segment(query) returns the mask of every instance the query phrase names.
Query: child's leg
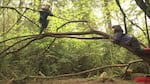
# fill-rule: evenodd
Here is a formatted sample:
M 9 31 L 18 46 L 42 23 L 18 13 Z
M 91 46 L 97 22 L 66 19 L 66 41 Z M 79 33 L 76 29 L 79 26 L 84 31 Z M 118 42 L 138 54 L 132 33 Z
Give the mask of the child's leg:
M 49 23 L 49 19 L 48 21 L 47 19 L 45 28 L 44 33 L 47 33 L 48 29 L 47 27 Z
M 41 26 L 39 34 L 43 34 L 42 33 L 45 28 L 44 29 L 43 24 L 41 24 Z
M 38 34 L 42 34 L 42 32 L 46 29 L 49 22 L 49 20 L 46 20 L 42 22 L 41 25 L 40 33 Z

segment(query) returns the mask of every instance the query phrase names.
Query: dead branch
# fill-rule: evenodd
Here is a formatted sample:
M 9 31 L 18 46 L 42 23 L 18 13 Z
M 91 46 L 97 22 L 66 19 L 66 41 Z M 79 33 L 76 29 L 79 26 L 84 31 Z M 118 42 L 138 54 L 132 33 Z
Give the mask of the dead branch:
M 28 37 L 33 36 L 37 36 L 35 35 L 28 35 L 24 36 L 20 36 L 7 39 L 0 42 L 0 44 L 5 42 L 10 41 L 15 39 Z
M 40 37 L 41 38 L 48 37 L 59 37 L 59 36 L 63 38 L 63 35 L 65 39 L 65 35 L 67 37 L 69 37 L 69 35 L 82 35 L 93 34 L 102 35 L 103 37 L 107 37 L 107 39 L 110 35 L 100 31 L 92 30 L 93 31 L 79 32 L 71 32 L 57 33 L 58 32 L 54 33 L 49 33 L 51 32 L 39 35 L 38 34 L 36 35 L 31 35 L 21 36 L 10 38 L 0 42 L 0 44 L 8 41 L 13 40 L 20 38 L 25 38 L 30 37 L 30 38 Z M 40 38 L 38 38 L 36 38 L 38 39 Z
M 37 39 L 33 39 L 31 40 L 23 46 L 20 48 L 14 51 L 8 52 L 7 51 L 6 55 L 12 53 L 18 52 L 26 47 L 31 43 Z
M 144 60 L 140 59 L 139 60 L 135 60 L 130 62 L 126 64 L 119 64 L 109 65 L 98 67 L 91 69 L 83 71 L 76 73 L 66 74 L 55 76 L 45 76 L 47 77 L 39 76 L 30 76 L 27 78 L 38 78 L 43 79 L 41 78 L 46 79 L 62 78 L 65 77 L 76 76 L 80 75 L 91 72 L 103 69 L 115 67 L 126 67 L 134 63 L 141 62 Z
M 83 22 L 89 22 L 85 20 L 80 20 L 78 21 L 69 21 L 63 24 L 56 29 L 56 31 L 57 31 L 64 26 L 70 23 Z
M 15 23 L 5 32 L 1 35 L 0 36 L 2 36 L 10 32 L 20 20 L 21 20 L 22 16 L 19 16 L 19 17 Z M 25 14 L 27 10 L 26 10 L 21 14 L 24 15 Z
M 146 38 L 146 34 L 144 30 L 139 26 L 129 19 L 124 11 L 121 6 L 119 0 L 116 0 L 116 4 L 117 4 L 122 14 L 123 14 L 125 27 L 125 31 L 127 32 L 126 19 L 133 25 L 140 29 L 142 31 Z
M 16 7 L 4 6 L 0 6 L 0 8 L 12 8 L 19 9 L 23 9 L 30 10 L 34 12 L 39 12 L 39 10 L 37 10 L 27 7 Z
M 120 4 L 120 1 L 118 0 L 116 0 L 116 4 L 117 4 L 120 10 L 123 15 L 124 23 L 125 29 L 125 33 L 129 32 L 127 31 L 126 20 L 126 15 L 122 8 Z
M 0 6 L 0 8 L 5 9 L 10 9 L 15 10 L 18 14 L 22 16 L 34 24 L 38 27 L 40 26 L 37 24 L 29 18 L 23 14 L 18 11 L 15 7 L 2 6 Z
M 49 33 L 38 35 L 32 35 L 24 36 L 16 37 L 5 40 L 1 42 L 0 43 L 11 41 L 11 40 L 19 38 L 25 38 L 23 39 L 18 41 L 9 46 L 0 52 L 0 55 L 4 54 L 6 51 L 6 54 L 8 54 L 12 53 L 17 52 L 28 46 L 30 44 L 36 40 L 38 40 L 42 39 L 46 37 L 50 37 L 61 38 L 70 38 L 79 39 L 83 39 L 87 40 L 90 39 L 88 40 L 99 39 L 108 39 L 109 35 L 105 33 L 98 31 L 94 30 L 96 31 L 92 30 L 94 31 L 80 32 L 72 32 L 58 33 Z M 19 48 L 16 50 L 10 51 L 12 52 L 7 52 L 7 51 L 15 46 L 20 43 L 27 40 L 31 40 L 30 39 L 32 40 L 30 41 L 20 48 Z M 97 34 L 102 36 L 100 37 L 101 36 L 93 37 L 82 37 L 80 36 L 87 35 L 89 34 Z
M 29 39 L 32 39 L 30 38 L 25 38 L 25 39 L 18 41 L 15 43 L 9 46 L 1 52 L 0 53 L 1 56 L 4 52 L 6 52 L 11 48 L 18 44 L 19 43 L 23 41 L 25 41 Z

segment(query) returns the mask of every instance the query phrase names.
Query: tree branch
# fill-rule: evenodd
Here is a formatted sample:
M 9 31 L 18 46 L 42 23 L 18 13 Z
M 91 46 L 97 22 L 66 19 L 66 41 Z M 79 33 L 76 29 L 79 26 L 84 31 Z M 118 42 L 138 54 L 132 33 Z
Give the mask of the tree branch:
M 15 43 L 9 46 L 1 52 L 0 51 L 0 55 L 1 55 L 8 50 L 18 44 L 23 41 L 25 41 L 32 38 L 29 38 L 31 37 L 27 38 L 26 38 L 22 40 L 18 41 Z
M 118 6 L 119 7 L 121 12 L 122 12 L 124 20 L 123 18 L 124 21 L 125 31 L 126 35 L 128 33 L 127 29 L 126 20 L 126 15 L 122 8 L 120 4 L 120 1 L 118 0 L 116 0 L 116 2 Z
M 23 46 L 20 48 L 16 50 L 9 52 L 6 53 L 6 55 L 13 53 L 18 52 L 26 47 L 31 43 L 37 39 L 33 39 L 31 40 Z
M 128 21 L 133 25 L 134 25 L 142 31 L 146 38 L 146 34 L 143 29 L 136 24 L 127 17 L 125 13 L 120 4 L 119 0 L 116 0 L 116 2 L 120 10 L 123 15 L 124 19 L 125 30 L 126 34 L 127 32 L 126 19 L 126 17 Z
M 145 24 L 147 37 L 148 45 L 149 48 L 150 46 L 150 40 L 148 27 L 147 21 L 147 17 L 145 13 L 144 17 L 145 15 Z
M 10 32 L 21 19 L 22 17 L 21 15 L 14 24 L 5 32 L 0 36 L 2 36 Z M 22 15 L 24 15 L 26 12 L 26 10 L 25 10 Z
M 5 40 L 1 42 L 0 43 L 7 42 L 18 38 L 22 39 L 18 41 L 9 46 L 0 52 L 0 55 L 4 54 L 6 51 L 6 54 L 8 54 L 16 52 L 21 50 L 27 46 L 34 41 L 37 40 L 44 39 L 42 38 L 48 37 L 63 38 L 68 38 L 83 39 L 91 39 L 89 40 L 94 39 L 108 39 L 109 35 L 106 34 L 102 32 L 98 31 L 94 30 L 96 31 L 92 30 L 94 31 L 80 32 L 73 32 L 59 33 L 49 33 L 38 35 L 32 35 L 24 36 L 16 37 Z M 29 40 L 29 39 L 33 39 L 30 41 L 20 48 L 19 48 L 16 50 L 10 51 L 12 52 L 7 52 L 9 49 L 20 43 L 24 41 Z M 96 36 L 98 37 L 80 37 L 83 35 L 88 35 L 89 34 L 97 34 L 102 36 L 103 37 Z M 80 36 L 77 35 L 82 35 Z M 23 39 L 20 38 L 25 38 Z
M 64 26 L 71 23 L 82 22 L 89 22 L 85 20 L 80 20 L 78 21 L 69 21 L 63 24 L 56 29 L 56 31 L 57 31 Z
M 37 24 L 29 18 L 21 13 L 14 7 L 2 6 L 0 6 L 0 8 L 5 9 L 3 8 L 15 10 L 16 12 L 28 20 L 34 24 L 38 27 L 40 26 Z
M 66 74 L 55 76 L 49 76 L 45 77 L 41 76 L 30 76 L 26 78 L 38 78 L 43 79 L 41 78 L 48 79 L 59 78 L 66 77 L 75 76 L 87 73 L 99 70 L 108 68 L 117 67 L 126 67 L 134 63 L 140 62 L 144 61 L 140 59 L 139 60 L 135 60 L 130 62 L 126 64 L 119 64 L 109 65 L 98 67 L 91 69 L 83 71 L 76 73 Z
M 31 43 L 36 40 L 38 40 L 42 39 L 46 37 L 50 37 L 61 38 L 68 38 L 83 39 L 110 39 L 108 38 L 112 36 L 108 34 L 100 31 L 94 30 L 90 30 L 92 31 L 80 32 L 71 32 L 57 33 L 49 33 L 38 35 L 28 35 L 28 37 L 26 36 L 16 37 L 17 38 L 26 37 L 25 39 L 18 41 L 15 43 L 9 46 L 0 53 L 1 54 L 5 53 L 6 52 L 11 48 L 15 46 L 15 45 L 20 43 L 20 42 L 30 39 L 34 39 L 21 48 L 16 49 L 19 50 L 19 51 L 24 48 Z M 133 53 L 133 54 L 137 55 L 143 59 L 147 62 L 150 63 L 149 57 L 147 55 L 141 56 L 136 53 L 138 52 L 136 52 L 129 46 L 122 44 L 117 44 L 127 49 Z M 85 35 L 93 35 L 91 34 L 99 35 L 96 37 L 82 37 Z M 15 37 L 13 38 L 11 38 L 11 39 L 0 42 L 1 43 L 6 41 L 8 42 L 10 40 L 15 39 Z M 14 50 L 14 51 L 11 52 L 18 52 Z

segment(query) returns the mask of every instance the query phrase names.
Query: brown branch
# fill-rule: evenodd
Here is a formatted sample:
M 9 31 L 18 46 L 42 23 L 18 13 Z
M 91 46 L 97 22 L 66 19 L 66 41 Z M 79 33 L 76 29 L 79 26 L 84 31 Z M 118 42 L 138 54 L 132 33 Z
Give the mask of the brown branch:
M 125 29 L 125 33 L 129 32 L 127 31 L 126 20 L 126 15 L 122 8 L 120 4 L 120 1 L 118 0 L 116 0 L 116 2 L 120 10 L 123 15 L 124 23 Z
M 120 4 L 119 0 L 116 0 L 116 2 L 118 6 L 119 7 L 121 12 L 122 12 L 124 18 L 125 30 L 127 34 L 127 32 L 126 19 L 133 25 L 134 25 L 142 31 L 145 36 L 146 36 L 146 34 L 143 29 L 136 24 L 127 17 L 125 13 Z
M 24 36 L 16 37 L 5 40 L 1 42 L 0 43 L 1 43 L 13 40 L 14 39 L 21 38 L 25 38 L 21 40 L 16 42 L 9 46 L 7 48 L 0 52 L 0 56 L 1 55 L 6 52 L 8 53 L 5 54 L 8 54 L 16 52 L 21 50 L 27 46 L 34 41 L 37 40 L 44 39 L 42 38 L 48 37 L 63 38 L 68 38 L 83 39 L 88 39 L 86 40 L 90 39 L 88 40 L 99 39 L 107 39 L 109 38 L 104 36 L 107 36 L 105 33 L 96 31 L 88 31 L 86 32 L 72 32 L 58 33 L 48 33 L 40 35 L 32 35 Z M 16 50 L 10 52 L 7 52 L 8 50 L 18 44 L 24 41 L 29 40 L 29 39 L 33 39 L 30 41 L 25 45 L 20 48 L 19 48 Z M 98 34 L 103 36 L 101 37 L 87 37 L 75 36 L 76 35 L 87 35 L 88 34 Z M 74 36 L 72 36 L 73 34 Z
M 131 65 L 132 64 L 139 62 L 143 62 L 143 60 L 141 59 L 137 60 L 131 61 L 127 64 L 129 65 L 127 66 L 125 72 L 122 77 L 124 79 L 126 77 L 127 71 Z
M 21 15 L 14 24 L 5 32 L 0 36 L 2 36 L 10 32 L 21 19 L 22 17 Z M 26 10 L 25 10 L 22 15 L 24 15 L 26 12 Z
M 13 53 L 18 52 L 26 47 L 34 41 L 37 39 L 33 39 L 31 40 L 23 46 L 20 48 L 14 51 L 8 52 L 7 51 L 6 55 Z
M 5 42 L 10 41 L 15 39 L 28 37 L 32 36 L 33 37 L 37 35 L 27 35 L 25 36 L 20 36 L 7 39 L 0 42 L 0 44 Z
M 80 20 L 78 21 L 69 21 L 63 24 L 56 29 L 56 31 L 57 31 L 64 26 L 70 23 L 83 22 L 89 22 L 85 20 Z
M 68 21 L 69 22 L 67 22 L 63 24 L 59 27 L 56 29 L 56 31 L 57 33 L 59 29 L 64 26 L 70 23 L 75 22 L 86 22 L 88 21 L 83 21 L 81 20 L 77 21 L 73 21 L 63 18 L 55 16 L 54 17 Z M 44 54 L 47 50 L 48 49 L 49 49 L 55 41 L 56 40 L 56 36 L 53 40 L 43 52 Z M 75 37 L 73 38 L 79 39 L 80 39 L 79 37 Z M 87 38 L 83 38 L 81 39 L 86 39 Z M 70 37 L 72 38 L 74 37 Z M 69 38 L 69 37 L 68 36 L 68 38 Z
M 83 71 L 76 73 L 66 74 L 55 76 L 49 76 L 45 77 L 39 76 L 29 76 L 29 78 L 42 78 L 47 79 L 60 78 L 64 77 L 77 76 L 83 74 L 88 73 L 99 70 L 108 68 L 117 67 L 125 67 L 130 65 L 134 63 L 140 62 L 143 60 L 139 59 L 141 60 L 135 60 L 130 62 L 126 64 L 119 64 L 109 65 L 98 67 L 91 69 Z
M 0 55 L 1 55 L 5 52 L 19 43 L 23 41 L 25 41 L 32 38 L 29 38 L 31 37 L 27 38 L 26 38 L 22 40 L 18 41 L 15 43 L 9 46 L 1 52 L 0 51 Z
M 129 22 L 133 25 L 135 26 L 142 31 L 145 37 L 146 37 L 146 34 L 143 29 L 131 20 L 127 17 L 126 17 Z
M 29 35 L 30 37 L 29 36 L 30 39 L 35 38 L 34 42 L 36 40 L 44 39 L 42 38 L 48 37 L 63 38 L 69 38 L 84 39 L 110 39 L 108 38 L 112 36 L 108 34 L 100 31 L 92 30 L 91 31 L 81 32 L 71 32 L 57 33 L 48 33 L 40 35 Z M 117 44 L 127 49 L 134 54 L 140 57 L 145 61 L 149 63 L 150 63 L 150 58 L 146 55 L 142 56 L 137 54 L 137 52 L 136 52 L 129 46 L 122 44 Z M 85 37 L 80 37 L 84 35 L 90 35 L 88 34 L 92 35 L 91 34 L 101 35 L 98 37 L 87 37 L 89 38 Z M 6 52 L 6 51 L 14 46 L 20 42 L 18 40 L 18 42 L 15 43 L 8 47 L 7 49 L 3 50 L 4 51 L 0 53 L 2 53 Z M 20 37 L 24 37 L 26 36 L 22 36 Z M 32 42 L 33 42 L 32 40 L 29 44 Z M 18 50 L 22 49 L 24 48 L 21 48 Z M 20 41 L 21 43 L 23 40 Z M 9 41 L 7 40 L 6 40 L 4 41 Z M 17 38 L 19 38 L 18 36 Z M 11 38 L 10 40 L 12 40 Z M 101 36 L 103 37 L 100 37 Z
M 95 40 L 98 39 L 96 40 L 103 39 L 109 39 L 106 37 L 84 37 L 74 36 L 62 35 L 56 35 L 53 37 L 58 38 L 71 38 L 78 39 L 91 40 Z
M 87 73 L 91 72 L 102 69 L 116 67 L 125 67 L 129 65 L 127 64 L 117 64 L 113 65 L 108 65 L 100 67 L 92 68 L 94 69 L 86 70 L 81 72 L 68 74 L 58 75 L 59 76 L 50 77 L 46 76 L 48 77 L 35 76 L 31 76 L 28 78 L 43 78 L 50 79 L 57 78 L 66 77 L 75 76 Z
M 14 7 L 2 6 L 0 6 L 0 8 L 3 8 L 15 10 L 16 12 L 28 20 L 34 24 L 38 27 L 40 26 L 34 22 L 29 18 L 21 13 Z
M 54 37 L 52 36 L 63 35 L 84 35 L 93 34 L 97 34 L 97 32 L 95 31 L 87 31 L 85 32 L 61 32 L 63 33 L 59 32 L 60 33 L 50 32 L 43 35 L 47 36 L 51 36 Z

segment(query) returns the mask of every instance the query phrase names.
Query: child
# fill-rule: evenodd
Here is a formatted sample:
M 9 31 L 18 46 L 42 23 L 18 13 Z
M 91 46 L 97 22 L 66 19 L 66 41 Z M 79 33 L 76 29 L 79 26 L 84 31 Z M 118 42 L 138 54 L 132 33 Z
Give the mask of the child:
M 114 34 L 112 41 L 114 43 L 119 44 L 120 43 L 131 47 L 136 53 L 141 55 L 142 53 L 143 55 L 143 48 L 142 50 L 139 42 L 135 37 L 134 37 L 127 34 L 123 34 L 123 31 L 120 25 L 115 25 L 111 27 L 113 28 L 112 29 Z
M 48 3 L 47 2 L 44 8 L 43 8 L 39 11 L 40 13 L 39 24 L 40 22 L 41 26 L 39 34 L 43 34 L 41 33 L 47 28 L 49 21 L 48 19 L 47 21 L 47 17 L 50 16 L 54 16 L 51 12 L 49 8 L 50 8 L 50 4 Z

